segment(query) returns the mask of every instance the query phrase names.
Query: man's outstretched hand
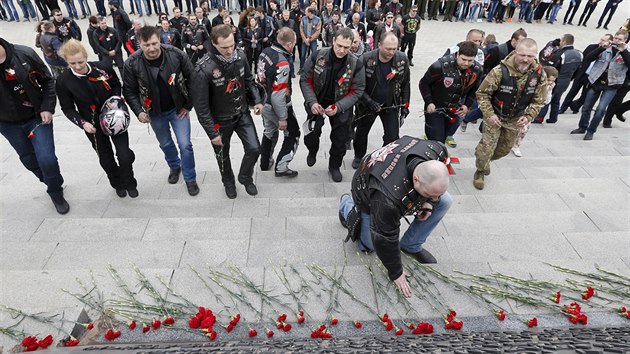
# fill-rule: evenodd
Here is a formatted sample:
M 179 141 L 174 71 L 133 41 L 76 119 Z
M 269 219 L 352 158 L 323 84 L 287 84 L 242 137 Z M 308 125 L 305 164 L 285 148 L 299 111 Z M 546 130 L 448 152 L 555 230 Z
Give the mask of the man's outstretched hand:
M 411 288 L 408 282 L 407 281 L 406 277 L 410 276 L 407 272 L 403 271 L 403 273 L 400 277 L 395 280 L 394 281 L 394 282 L 398 289 L 405 297 L 411 297 L 412 295 Z

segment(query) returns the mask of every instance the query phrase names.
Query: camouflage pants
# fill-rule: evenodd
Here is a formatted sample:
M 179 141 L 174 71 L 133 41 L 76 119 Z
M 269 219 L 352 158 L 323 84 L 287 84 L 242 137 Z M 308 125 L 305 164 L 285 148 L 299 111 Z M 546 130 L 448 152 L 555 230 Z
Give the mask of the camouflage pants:
M 476 167 L 478 171 L 485 171 L 489 170 L 489 161 L 500 159 L 508 154 L 519 136 L 520 129 L 517 125 L 517 118 L 505 120 L 501 120 L 502 127 L 491 126 L 485 118 L 481 140 L 475 149 Z

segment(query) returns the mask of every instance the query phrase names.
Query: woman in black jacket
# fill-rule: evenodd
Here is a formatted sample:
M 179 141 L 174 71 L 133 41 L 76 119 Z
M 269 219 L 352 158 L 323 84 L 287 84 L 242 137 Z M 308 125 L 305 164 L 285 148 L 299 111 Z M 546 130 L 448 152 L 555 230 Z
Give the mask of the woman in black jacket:
M 112 67 L 102 62 L 87 62 L 87 51 L 81 43 L 72 39 L 62 46 L 59 53 L 68 63 L 68 67 L 57 80 L 56 85 L 58 96 L 62 110 L 68 119 L 84 130 L 88 139 L 97 153 L 100 165 L 106 173 L 112 187 L 116 190 L 116 194 L 123 199 L 127 194 L 134 199 L 138 196 L 137 182 L 134 176 L 132 165 L 135 159 L 135 155 L 129 147 L 129 139 L 127 131 L 111 136 L 105 135 L 100 127 L 99 120 L 101 108 L 106 100 L 113 96 L 121 96 L 121 84 Z M 116 149 L 117 163 L 114 157 L 112 142 Z

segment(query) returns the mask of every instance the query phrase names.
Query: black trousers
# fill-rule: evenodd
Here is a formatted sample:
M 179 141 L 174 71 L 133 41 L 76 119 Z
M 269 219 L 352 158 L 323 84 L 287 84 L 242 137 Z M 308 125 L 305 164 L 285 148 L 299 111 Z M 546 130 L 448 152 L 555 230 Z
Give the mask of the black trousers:
M 588 83 L 589 85 L 588 75 L 584 74 L 573 81 L 573 83 L 569 91 L 565 97 L 560 109 L 561 112 L 563 112 L 570 108 L 575 111 L 579 110 L 579 108 L 583 105 L 586 94 Z M 581 95 L 574 103 L 573 100 L 577 95 L 581 91 Z
M 409 61 L 412 61 L 413 57 L 413 52 L 415 47 L 416 41 L 416 35 L 414 34 L 405 34 L 405 36 L 403 37 L 400 50 L 403 52 L 408 48 L 407 54 Z
M 595 9 L 597 5 L 597 3 L 593 4 L 589 3 L 587 3 L 579 20 L 578 25 L 584 24 L 585 25 L 589 19 L 591 15 Z
M 349 138 L 349 130 L 351 110 L 347 111 L 328 118 L 332 128 L 330 136 L 331 143 L 331 147 L 329 151 L 329 168 L 339 168 L 342 164 L 343 158 L 346 152 L 346 142 Z M 308 112 L 307 119 L 314 127 L 313 131 L 304 131 L 304 143 L 310 154 L 315 154 L 319 151 L 320 139 L 324 122 L 324 116 L 315 116 Z
M 425 117 L 425 133 L 428 140 L 433 140 L 445 143 L 446 138 L 450 129 L 451 129 L 453 125 L 457 124 L 458 120 L 457 119 L 453 119 L 445 114 L 440 112 L 428 113 L 425 112 L 424 119 Z
M 612 123 L 612 119 L 614 115 L 622 116 L 624 112 L 628 110 L 627 103 L 625 109 L 622 106 L 623 100 L 630 90 L 630 86 L 624 86 L 616 90 L 616 94 L 611 102 L 610 102 L 603 120 L 603 125 L 609 125 Z
M 563 23 L 571 23 L 581 3 L 581 0 L 575 0 L 575 5 L 570 3 L 567 11 L 564 18 Z
M 288 168 L 288 163 L 292 161 L 298 148 L 300 133 L 299 125 L 295 116 L 292 106 L 288 106 L 287 128 L 284 132 L 284 136 L 283 143 L 276 159 L 275 168 L 276 172 L 285 172 Z M 279 131 L 275 130 L 270 138 L 265 133 L 262 139 L 260 151 L 261 153 L 261 170 L 268 170 L 272 154 L 278 139 Z M 269 124 L 276 124 L 271 122 L 265 122 L 265 127 Z
M 98 155 L 99 163 L 105 172 L 111 185 L 115 189 L 131 189 L 137 187 L 137 182 L 135 178 L 132 165 L 135 160 L 135 154 L 129 147 L 129 140 L 128 133 L 126 132 L 110 137 L 104 134 L 101 130 L 99 126 L 96 126 L 96 134 L 85 133 L 88 139 Z M 115 154 L 118 161 L 118 163 L 115 158 L 112 143 L 116 150 Z
M 253 176 L 254 168 L 260 154 L 260 146 L 255 127 L 249 111 L 232 118 L 231 121 L 225 122 L 221 121 L 219 130 L 223 146 L 212 145 L 218 162 L 222 177 L 222 181 L 225 186 L 235 184 L 235 180 L 230 158 L 230 143 L 233 133 L 237 134 L 241 141 L 245 152 L 238 175 L 238 179 L 239 183 L 246 185 L 253 183 Z
M 537 10 L 534 16 L 534 20 L 541 20 L 547 10 L 551 4 L 552 3 L 542 3 L 542 1 L 539 5 Z
M 368 112 L 362 109 L 357 109 L 357 116 L 359 119 L 355 121 L 356 127 L 356 131 L 354 137 L 354 141 L 353 145 L 355 158 L 361 158 L 365 155 L 367 151 L 368 135 L 377 116 L 379 116 L 384 129 L 383 142 L 383 146 L 384 146 L 395 140 L 399 139 L 399 109 L 384 109 L 377 113 L 364 115 Z

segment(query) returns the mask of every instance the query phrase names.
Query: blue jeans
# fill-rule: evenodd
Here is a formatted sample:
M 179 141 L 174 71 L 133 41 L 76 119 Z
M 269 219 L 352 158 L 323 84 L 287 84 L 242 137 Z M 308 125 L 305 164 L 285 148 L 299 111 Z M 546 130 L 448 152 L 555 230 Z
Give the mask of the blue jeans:
M 74 0 L 62 0 L 67 10 L 68 16 L 68 17 L 78 19 L 78 15 L 75 4 L 74 5 Z
M 452 198 L 447 191 L 441 197 L 439 202 L 435 207 L 433 212 L 429 218 L 423 221 L 414 220 L 410 225 L 400 240 L 400 247 L 405 250 L 411 253 L 416 253 L 420 251 L 424 242 L 442 219 L 452 204 Z M 360 238 L 358 244 L 359 250 L 369 252 L 374 250 L 373 242 L 370 227 L 371 220 L 370 215 L 366 213 L 361 213 L 361 223 Z M 350 196 L 344 196 L 340 202 L 339 209 L 345 219 L 354 206 L 354 202 Z
M 317 40 L 315 40 L 307 44 L 303 42 L 302 41 L 301 47 L 302 49 L 300 55 L 300 69 L 302 69 L 306 60 L 311 55 L 317 50 Z M 308 53 L 309 49 L 310 47 L 310 53 Z
M 579 128 L 587 130 L 588 132 L 595 133 L 599 124 L 605 115 L 606 110 L 616 93 L 617 89 L 608 87 L 601 90 L 597 90 L 591 87 L 586 94 L 581 116 L 579 123 Z M 592 120 L 590 120 L 591 111 L 595 104 L 599 97 L 599 102 Z
M 492 22 L 497 10 L 499 2 L 498 0 L 493 0 L 490 5 L 488 10 L 487 15 L 488 22 Z
M 530 1 L 521 1 L 520 6 L 519 16 L 519 20 L 527 20 L 530 9 Z
M 549 22 L 553 23 L 556 21 L 557 17 L 557 15 L 562 5 L 555 3 L 552 5 L 551 14 L 550 12 Z
M 2 2 L 11 21 L 19 21 L 19 18 L 18 13 L 13 2 L 13 0 L 2 0 Z
M 0 122 L 0 133 L 6 138 L 17 153 L 23 165 L 36 176 L 39 180 L 47 185 L 47 193 L 52 197 L 59 197 L 63 196 L 63 191 L 62 186 L 64 182 L 63 178 L 60 172 L 58 161 L 55 152 L 53 129 L 53 124 L 41 124 L 41 119 L 38 117 L 34 117 L 27 122 L 15 124 Z M 31 139 L 27 138 L 31 131 L 35 136 Z
M 550 106 L 550 104 L 545 104 L 541 109 L 539 113 L 535 119 L 534 120 L 535 122 L 538 118 L 539 119 L 542 121 L 547 114 L 549 110 Z
M 177 111 L 174 109 L 158 115 L 151 115 L 150 123 L 165 157 L 166 162 L 171 169 L 181 169 L 185 182 L 196 181 L 195 162 L 193 148 L 191 140 L 191 128 L 189 115 L 179 120 L 177 117 Z M 171 126 L 175 135 L 179 149 L 179 153 L 172 138 L 171 131 Z
M 106 16 L 107 14 L 107 12 L 104 5 L 104 0 L 95 0 L 96 8 L 98 13 L 102 16 Z
M 78 0 L 81 9 L 82 15 L 83 17 L 87 17 L 92 15 L 91 10 L 87 1 L 88 0 Z
M 27 0 L 25 3 L 18 1 L 18 4 L 22 10 L 25 19 L 29 19 L 29 14 L 31 18 L 36 19 L 37 17 L 35 10 L 30 0 Z

